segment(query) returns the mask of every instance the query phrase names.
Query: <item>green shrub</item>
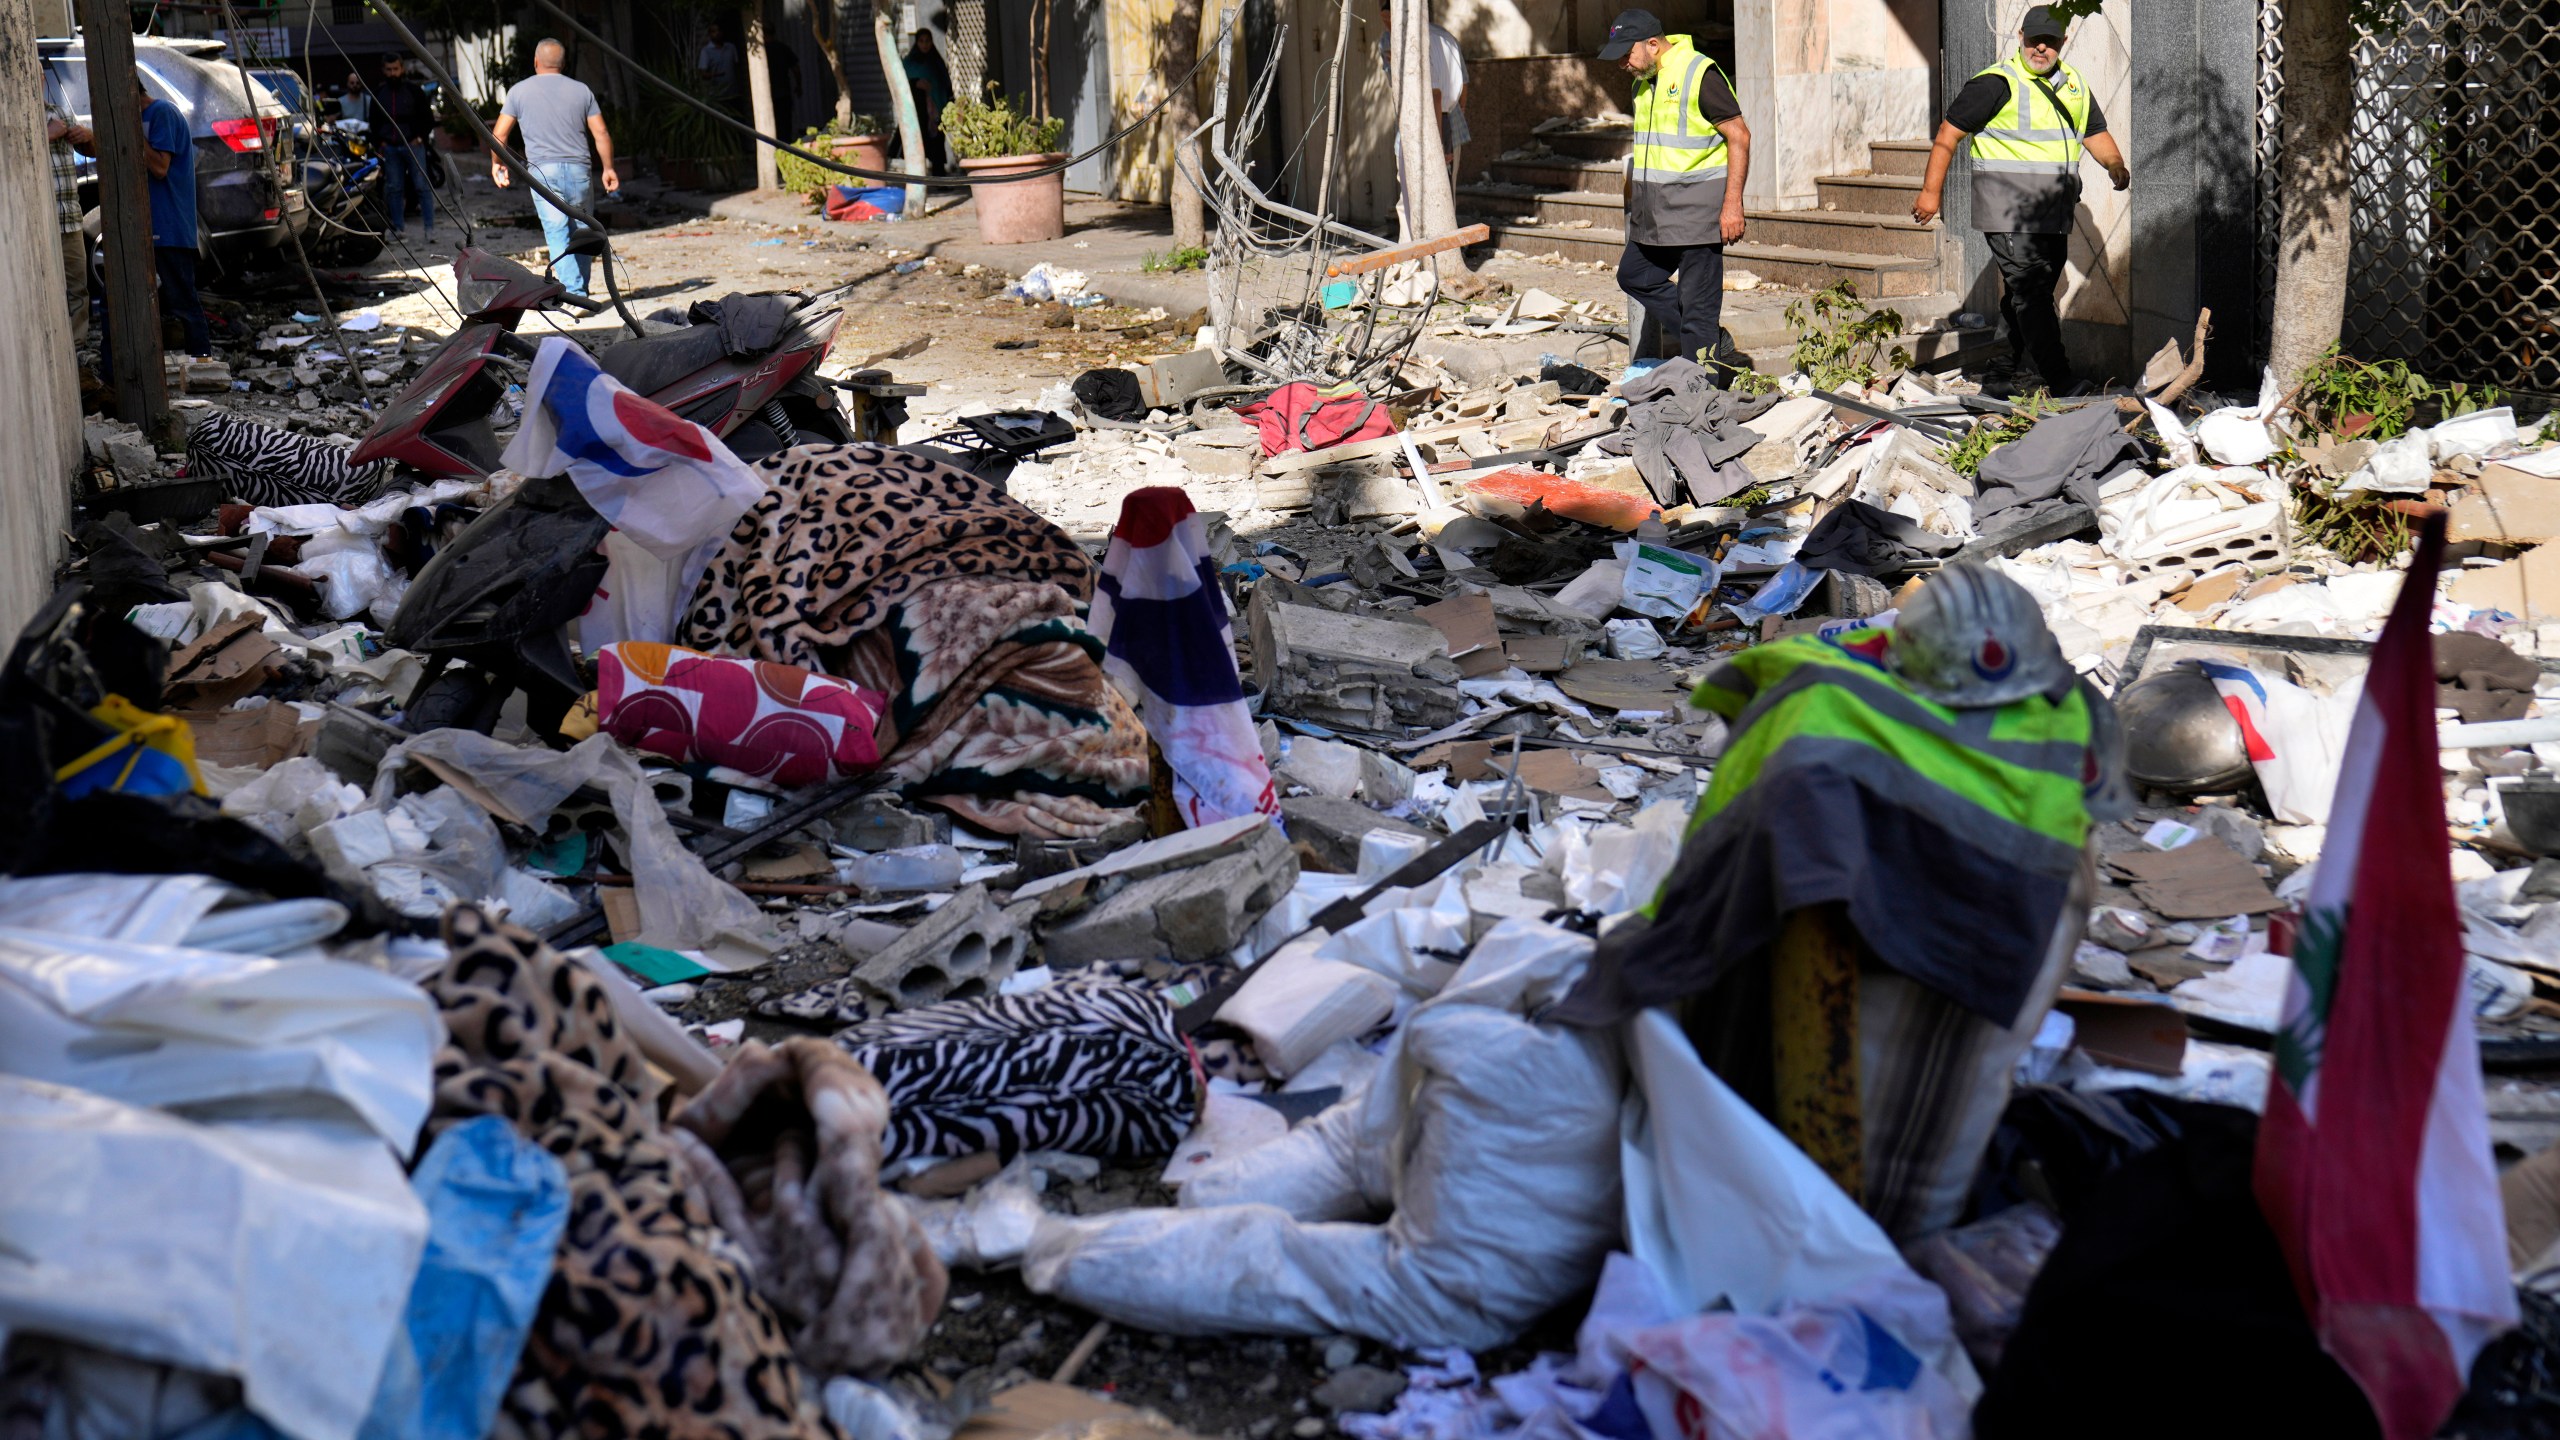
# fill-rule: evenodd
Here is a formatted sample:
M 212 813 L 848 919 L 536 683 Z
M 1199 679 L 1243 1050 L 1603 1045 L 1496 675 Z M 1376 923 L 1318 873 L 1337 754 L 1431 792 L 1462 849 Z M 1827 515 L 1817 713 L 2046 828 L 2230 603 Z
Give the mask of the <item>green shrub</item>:
M 775 153 L 780 184 L 786 192 L 802 194 L 817 192 L 837 183 L 880 184 L 889 182 L 860 181 L 778 149 Z M 801 148 L 819 154 L 831 154 L 830 140 L 839 137 L 881 136 L 890 132 L 881 117 L 858 113 L 848 121 L 832 121 L 822 127 L 810 127 L 796 143 Z
M 990 81 L 987 99 L 955 98 L 942 111 L 942 127 L 958 159 L 982 159 L 1045 154 L 1055 151 L 1064 134 L 1065 120 L 1059 116 L 1039 121 L 1015 111 Z

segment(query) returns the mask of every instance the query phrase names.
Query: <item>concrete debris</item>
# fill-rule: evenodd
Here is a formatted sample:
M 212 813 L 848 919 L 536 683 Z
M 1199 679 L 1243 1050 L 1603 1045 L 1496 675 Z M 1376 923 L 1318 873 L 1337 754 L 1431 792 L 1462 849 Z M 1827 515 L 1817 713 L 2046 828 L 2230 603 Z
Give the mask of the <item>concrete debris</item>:
M 999 905 L 981 884 L 967 887 L 910 928 L 898 940 L 860 962 L 851 973 L 856 983 L 902 1009 L 955 997 L 992 994 L 1013 974 L 1027 955 L 1030 939 L 1026 926 L 1033 907 L 1023 903 Z
M 1167 958 L 1182 962 L 1222 958 L 1243 942 L 1253 926 L 1296 882 L 1299 864 L 1287 838 L 1275 826 L 1258 823 L 1241 849 L 1186 868 L 1170 870 L 1131 881 L 1088 911 L 1048 931 L 1044 952 L 1051 966 L 1073 969 L 1111 960 Z

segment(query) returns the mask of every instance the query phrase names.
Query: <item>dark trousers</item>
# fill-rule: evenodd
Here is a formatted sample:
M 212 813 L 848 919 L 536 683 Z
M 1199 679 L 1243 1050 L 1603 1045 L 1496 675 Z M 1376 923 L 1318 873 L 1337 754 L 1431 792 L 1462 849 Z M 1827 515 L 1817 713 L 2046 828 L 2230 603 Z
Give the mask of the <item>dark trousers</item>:
M 2056 295 L 2064 275 L 2068 236 L 2057 233 L 1987 233 L 1985 237 L 2003 277 L 2002 313 L 2007 326 L 2013 354 L 2021 367 L 2030 366 L 2056 391 L 2069 387 L 2074 379 L 2062 343 Z
M 1621 289 L 1654 318 L 1663 338 L 1677 342 L 1674 354 L 1696 361 L 1715 350 L 1719 335 L 1724 257 L 1723 244 L 1655 245 L 1629 241 L 1616 273 Z M 1631 315 L 1630 343 L 1641 329 Z
M 415 192 L 423 231 L 431 233 L 433 229 L 433 193 L 423 144 L 392 141 L 383 145 L 379 153 L 383 162 L 383 201 L 390 231 L 396 235 L 405 228 L 405 195 Z
M 198 251 L 193 247 L 154 246 L 161 314 L 165 318 L 177 318 L 182 325 L 185 352 L 196 357 L 210 354 L 209 327 L 196 286 Z M 100 342 L 100 377 L 112 383 L 115 374 L 111 324 L 102 323 L 98 331 Z

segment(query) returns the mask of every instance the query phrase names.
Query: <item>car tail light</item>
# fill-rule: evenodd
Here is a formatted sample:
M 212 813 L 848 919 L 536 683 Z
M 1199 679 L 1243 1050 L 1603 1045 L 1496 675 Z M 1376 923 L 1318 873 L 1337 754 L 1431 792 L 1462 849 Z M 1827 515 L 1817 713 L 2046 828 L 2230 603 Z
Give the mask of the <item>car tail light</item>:
M 266 123 L 256 119 L 243 118 L 213 121 L 211 128 L 215 136 L 220 139 L 234 152 L 250 152 L 265 148 L 268 132 Z
M 273 221 L 279 218 L 280 210 L 271 208 L 261 212 L 262 219 L 268 221 Z

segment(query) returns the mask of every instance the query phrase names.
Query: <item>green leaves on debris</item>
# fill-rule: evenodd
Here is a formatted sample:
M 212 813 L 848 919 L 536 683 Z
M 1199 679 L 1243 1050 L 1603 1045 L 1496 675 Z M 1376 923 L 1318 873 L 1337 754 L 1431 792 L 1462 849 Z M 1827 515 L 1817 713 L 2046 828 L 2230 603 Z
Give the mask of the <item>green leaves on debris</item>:
M 1817 388 L 1835 391 L 1849 384 L 1869 384 L 1881 371 L 1906 369 L 1914 362 L 1907 348 L 1887 344 L 1904 329 L 1904 318 L 1893 309 L 1872 310 L 1847 279 L 1789 304 L 1784 311 L 1785 322 L 1800 332 L 1793 354 L 1794 368 L 1810 376 Z

